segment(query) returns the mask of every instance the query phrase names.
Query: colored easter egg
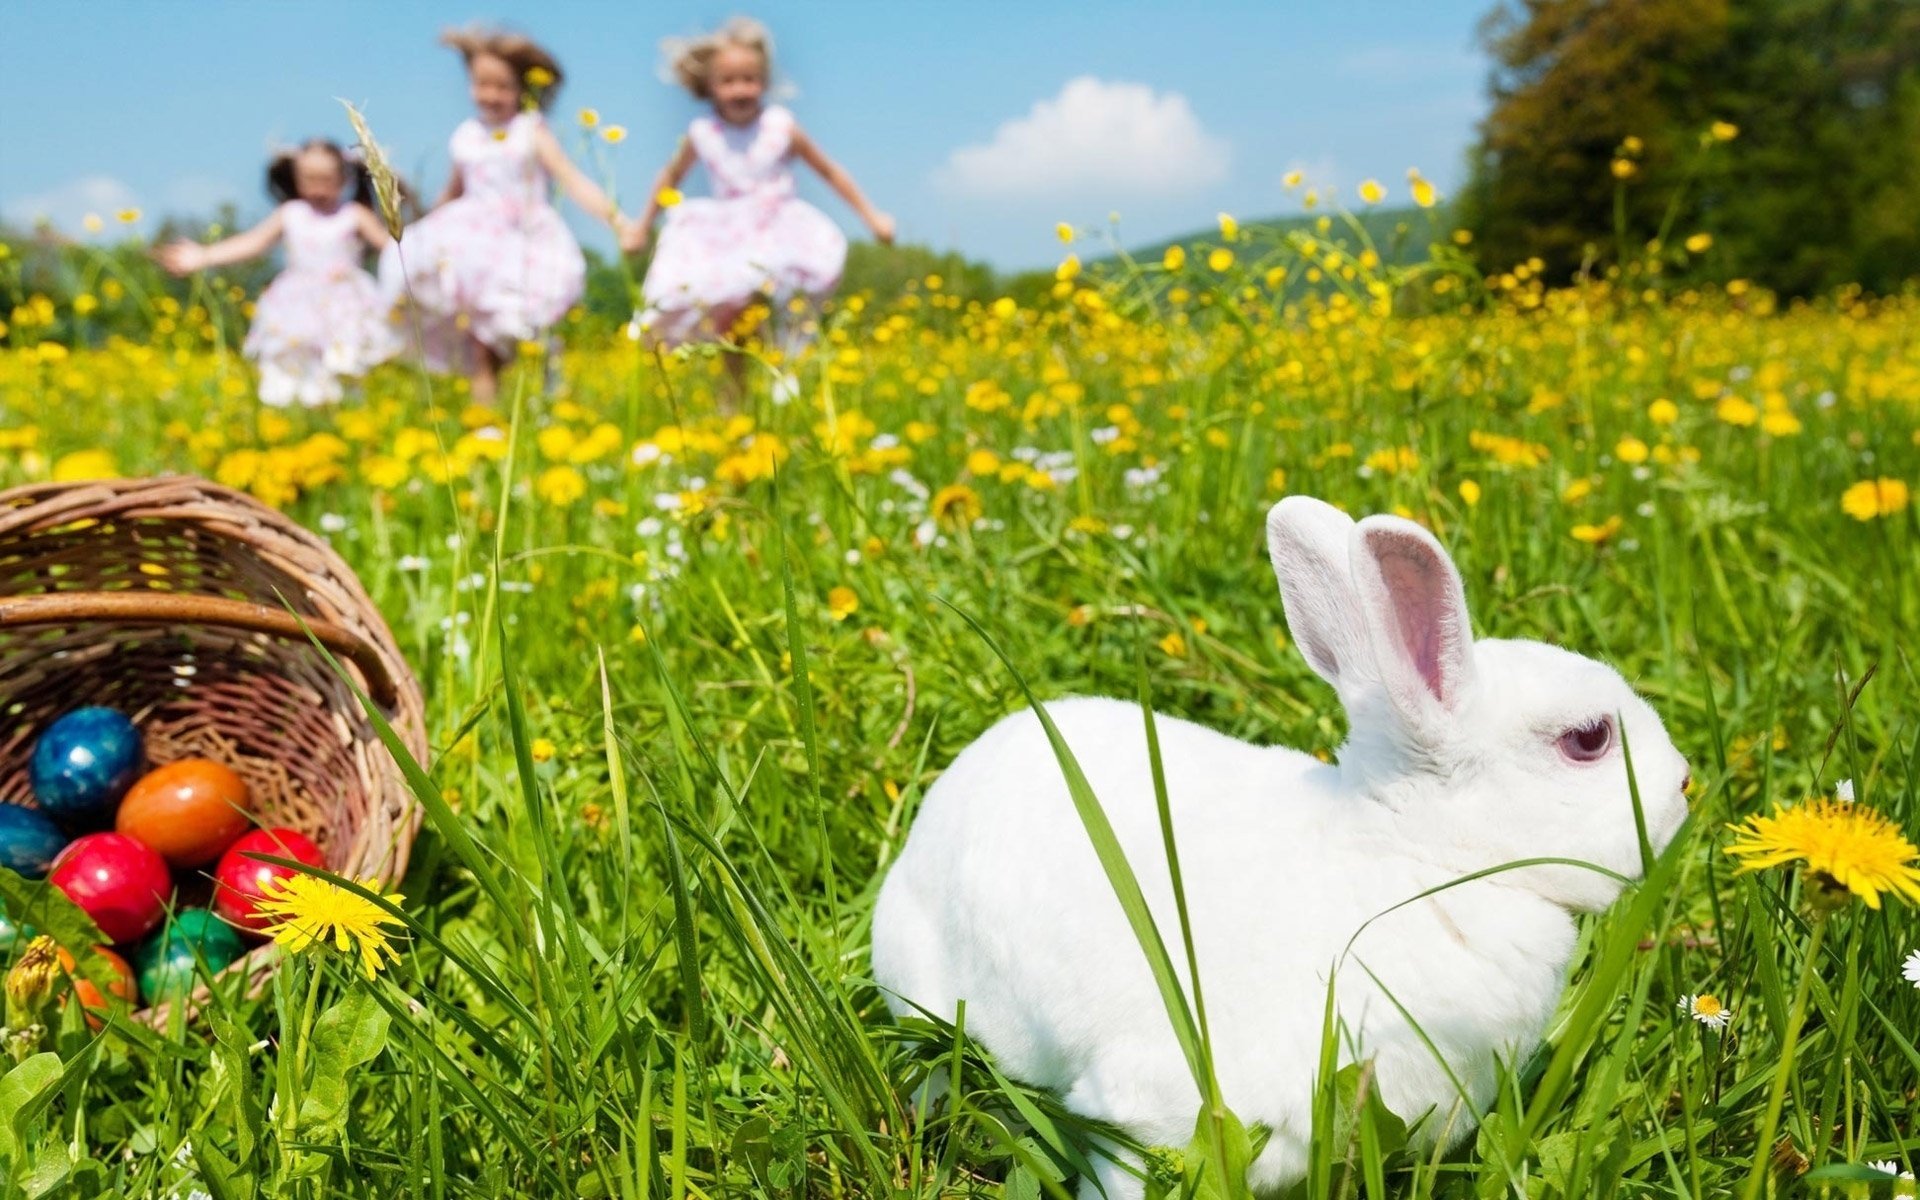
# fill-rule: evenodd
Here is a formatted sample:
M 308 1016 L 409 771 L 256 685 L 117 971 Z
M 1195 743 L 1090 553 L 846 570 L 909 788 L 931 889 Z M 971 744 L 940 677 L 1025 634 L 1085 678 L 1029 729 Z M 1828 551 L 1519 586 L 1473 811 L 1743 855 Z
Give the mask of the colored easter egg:
M 248 858 L 248 854 L 264 854 L 295 860 L 314 867 L 324 866 L 324 858 L 318 846 L 302 834 L 287 827 L 250 831 L 233 844 L 221 858 L 215 872 L 216 885 L 213 910 L 221 919 L 249 933 L 259 934 L 274 923 L 274 917 L 256 910 L 265 886 L 274 879 L 289 878 L 298 873 L 289 868 Z
M 75 840 L 57 857 L 47 878 L 95 921 L 105 937 L 118 944 L 139 940 L 160 923 L 174 887 L 166 863 L 157 852 L 137 840 L 118 833 L 94 833 Z
M 238 933 L 207 909 L 190 909 L 177 912 L 154 937 L 141 945 L 132 959 L 138 974 L 141 993 L 151 1004 L 176 1000 L 191 994 L 201 981 L 200 963 L 204 963 L 207 973 L 216 973 L 243 955 L 246 949 Z
M 209 909 L 196 908 L 178 911 L 162 930 L 161 937 L 194 947 L 216 971 L 242 956 L 246 948 L 238 933 Z
M 160 766 L 139 779 L 123 796 L 115 820 L 115 830 L 150 845 L 174 868 L 200 867 L 216 861 L 230 845 L 249 830 L 249 792 L 243 780 L 226 766 L 206 759 L 186 759 Z
M 13 804 L 0 804 L 0 865 L 29 878 L 40 878 L 46 874 L 53 860 L 69 839 L 44 812 Z
M 55 821 L 70 828 L 98 827 L 110 821 L 114 805 L 138 777 L 143 760 L 143 743 L 139 731 L 125 715 L 111 708 L 90 707 L 73 710 L 56 720 L 37 739 L 30 762 L 30 783 L 37 802 Z
M 62 967 L 69 973 L 72 981 L 72 996 L 87 1012 L 87 1020 L 91 1029 L 99 1030 L 105 1022 L 92 1014 L 109 1010 L 110 1002 L 93 982 L 77 974 L 74 957 L 62 946 L 56 950 Z M 139 995 L 133 970 L 123 958 L 106 947 L 95 947 L 94 953 L 103 958 L 113 970 L 116 979 L 108 987 L 112 995 L 130 1007 L 138 1006 Z
M 13 920 L 5 910 L 4 906 L 0 906 L 0 957 L 10 956 L 32 938 L 34 930 Z
M 191 994 L 200 982 L 198 963 L 192 947 L 186 943 L 157 935 L 140 946 L 134 957 L 140 992 L 150 1003 L 157 1004 L 179 1000 Z M 210 962 L 209 969 L 217 969 Z

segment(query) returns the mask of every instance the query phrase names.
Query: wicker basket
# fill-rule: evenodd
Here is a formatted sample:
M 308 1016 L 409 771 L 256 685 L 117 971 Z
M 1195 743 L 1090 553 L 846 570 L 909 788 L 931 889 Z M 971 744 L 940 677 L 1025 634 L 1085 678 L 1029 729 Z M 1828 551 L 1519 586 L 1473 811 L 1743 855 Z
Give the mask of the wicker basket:
M 97 703 L 125 710 L 142 730 L 151 764 L 199 755 L 225 763 L 247 781 L 259 824 L 293 827 L 317 842 L 331 871 L 393 882 L 403 874 L 420 815 L 397 765 L 381 743 L 355 696 L 313 646 L 299 620 L 352 672 L 418 760 L 426 755 L 422 696 L 387 627 L 351 571 L 324 541 L 242 493 L 187 476 L 27 486 L 0 493 L 0 802 L 32 805 L 27 765 L 35 739 L 47 724 L 71 708 Z M 273 969 L 270 943 L 234 964 L 259 984 Z M 210 893 L 209 880 L 182 887 L 182 903 Z M 157 1022 L 163 1011 L 149 1007 L 140 1016 Z

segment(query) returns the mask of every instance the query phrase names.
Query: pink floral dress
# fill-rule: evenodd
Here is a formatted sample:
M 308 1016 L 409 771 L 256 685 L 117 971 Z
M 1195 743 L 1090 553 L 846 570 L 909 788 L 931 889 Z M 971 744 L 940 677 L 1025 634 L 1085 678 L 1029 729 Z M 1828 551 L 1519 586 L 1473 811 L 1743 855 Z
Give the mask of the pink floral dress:
M 342 396 L 342 377 L 357 377 L 397 352 L 398 343 L 387 320 L 387 310 L 373 277 L 361 266 L 365 248 L 359 232 L 359 206 L 345 203 L 326 213 L 297 198 L 280 206 L 285 268 L 260 295 L 243 349 L 259 365 L 261 401 L 279 408 L 296 403 L 314 407 L 336 401 Z
M 640 328 L 667 345 L 722 338 L 747 306 L 760 299 L 769 300 L 778 314 L 795 295 L 816 301 L 832 293 L 840 278 L 848 248 L 844 234 L 826 215 L 796 196 L 791 164 L 795 119 L 786 108 L 771 104 L 750 124 L 738 127 L 711 115 L 694 119 L 686 136 L 710 178 L 713 196 L 686 200 L 669 210 L 644 285 L 645 310 L 637 320 Z
M 381 257 L 380 284 L 389 302 L 403 310 L 402 332 L 411 345 L 416 321 L 424 358 L 433 370 L 466 369 L 474 340 L 509 358 L 522 341 L 535 340 L 565 315 L 584 293 L 585 263 L 580 247 L 549 200 L 550 180 L 536 157 L 536 133 L 543 119 L 538 113 L 520 112 L 502 127 L 490 128 L 474 118 L 461 123 L 450 140 L 450 152 L 463 193 L 413 224 Z

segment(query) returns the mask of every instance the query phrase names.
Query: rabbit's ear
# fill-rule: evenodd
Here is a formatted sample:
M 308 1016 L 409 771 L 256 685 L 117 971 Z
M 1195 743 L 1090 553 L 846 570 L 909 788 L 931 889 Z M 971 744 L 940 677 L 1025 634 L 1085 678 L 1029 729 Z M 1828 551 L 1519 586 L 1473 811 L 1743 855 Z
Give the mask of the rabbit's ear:
M 1430 739 L 1445 732 L 1448 719 L 1474 684 L 1474 640 L 1460 575 L 1444 549 L 1429 532 L 1408 520 L 1392 516 L 1372 516 L 1355 526 L 1351 547 L 1354 582 L 1370 634 L 1375 666 L 1387 697 L 1414 734 Z
M 1312 669 L 1342 693 L 1372 673 L 1367 637 L 1349 565 L 1349 543 L 1355 524 L 1351 518 L 1324 502 L 1306 496 L 1289 496 L 1275 505 L 1267 517 L 1269 555 L 1281 590 L 1284 609 L 1292 636 Z

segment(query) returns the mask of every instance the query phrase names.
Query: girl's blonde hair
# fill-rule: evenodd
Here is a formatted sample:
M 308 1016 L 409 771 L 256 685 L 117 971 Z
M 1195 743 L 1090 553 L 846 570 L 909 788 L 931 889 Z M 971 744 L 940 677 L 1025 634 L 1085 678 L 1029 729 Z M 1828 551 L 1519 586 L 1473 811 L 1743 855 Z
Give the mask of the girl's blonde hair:
M 734 46 L 757 53 L 763 62 L 763 77 L 771 85 L 773 40 L 765 26 L 754 18 L 735 16 L 714 31 L 691 38 L 672 37 L 662 40 L 661 50 L 672 79 L 699 100 L 711 100 L 709 82 L 713 58 L 723 46 Z
M 441 44 L 457 51 L 470 68 L 474 58 L 485 56 L 496 57 L 507 63 L 519 81 L 523 98 L 530 97 L 543 110 L 550 104 L 564 79 L 564 72 L 550 52 L 526 36 L 493 28 L 476 26 L 463 29 L 448 29 L 439 36 Z

